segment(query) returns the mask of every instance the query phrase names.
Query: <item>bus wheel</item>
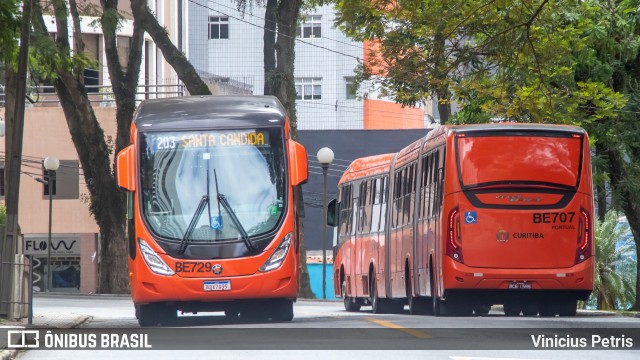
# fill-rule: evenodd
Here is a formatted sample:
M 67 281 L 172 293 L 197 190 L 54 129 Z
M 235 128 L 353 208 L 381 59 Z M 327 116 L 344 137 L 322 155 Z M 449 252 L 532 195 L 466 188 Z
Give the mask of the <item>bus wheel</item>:
M 557 311 L 559 316 L 567 317 L 571 317 L 576 315 L 577 311 L 577 300 L 569 299 L 564 299 L 566 300 L 561 300 L 557 305 Z
M 344 280 L 342 283 L 342 291 L 344 307 L 346 311 L 351 312 L 357 312 L 360 310 L 361 306 L 359 302 L 356 302 L 356 299 L 350 297 L 346 295 L 346 283 Z
M 276 301 L 273 306 L 272 311 L 272 315 L 271 317 L 273 321 L 280 322 L 287 322 L 292 321 L 294 317 L 293 308 L 293 300 L 283 299 L 282 300 Z
M 138 321 L 141 327 L 166 326 L 175 326 L 177 321 L 177 312 L 176 308 L 160 303 L 150 303 L 152 304 L 139 305 L 139 316 Z
M 480 305 L 474 305 L 473 308 L 475 315 L 480 316 L 488 315 L 489 312 L 491 308 L 491 305 L 482 304 Z
M 433 277 L 433 273 L 431 270 L 430 282 L 432 303 L 431 306 L 432 307 L 431 311 L 434 316 L 442 316 L 443 314 L 443 309 L 442 302 L 438 297 L 435 291 L 435 286 Z
M 518 303 L 514 302 L 508 302 L 503 304 L 504 312 L 506 316 L 519 316 L 521 311 L 521 307 Z
M 378 295 L 377 290 L 376 281 L 374 277 L 371 278 L 370 287 L 371 287 L 370 292 L 370 302 L 372 306 L 372 312 L 375 314 L 379 314 L 384 313 L 383 304 L 379 301 L 381 300 Z
M 144 305 L 138 305 L 138 322 L 141 327 L 151 327 L 159 325 L 159 320 L 157 316 L 158 314 L 156 310 L 157 307 L 156 304 L 146 304 Z

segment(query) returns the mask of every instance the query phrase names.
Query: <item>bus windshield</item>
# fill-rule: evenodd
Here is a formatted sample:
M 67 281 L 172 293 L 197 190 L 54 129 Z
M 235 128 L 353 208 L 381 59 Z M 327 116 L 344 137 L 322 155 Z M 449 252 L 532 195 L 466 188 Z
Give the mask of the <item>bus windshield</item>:
M 267 233 L 273 230 L 279 222 L 284 211 L 286 170 L 284 158 L 284 145 L 281 128 L 177 132 L 150 132 L 141 134 L 141 156 L 140 160 L 142 213 L 153 232 L 160 237 L 180 241 L 186 236 L 190 242 L 242 241 L 244 230 L 249 237 Z M 228 203 L 222 207 L 218 195 L 223 195 Z M 204 209 L 198 209 L 205 195 L 207 199 Z M 238 219 L 233 219 L 228 209 L 232 209 Z
M 466 188 L 492 185 L 521 183 L 543 183 L 573 188 L 578 186 L 581 165 L 582 135 L 564 134 L 549 133 L 535 134 L 528 133 L 520 134 L 502 133 L 488 136 L 467 133 L 457 137 L 457 159 L 460 172 L 461 185 Z

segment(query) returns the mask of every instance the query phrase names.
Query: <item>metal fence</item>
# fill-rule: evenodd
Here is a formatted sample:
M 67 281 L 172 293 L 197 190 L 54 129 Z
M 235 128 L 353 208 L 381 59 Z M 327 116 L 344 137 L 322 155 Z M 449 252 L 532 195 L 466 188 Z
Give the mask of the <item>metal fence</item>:
M 184 84 L 149 84 L 139 85 L 136 92 L 136 100 L 141 101 L 147 99 L 151 99 L 173 97 L 184 96 L 186 93 L 186 88 Z M 60 106 L 59 100 L 53 86 L 46 86 L 31 87 L 27 88 L 27 107 L 33 107 Z M 90 102 L 101 107 L 116 107 L 115 97 L 111 85 L 86 85 Z M 4 86 L 0 84 L 0 107 L 4 107 L 5 97 Z

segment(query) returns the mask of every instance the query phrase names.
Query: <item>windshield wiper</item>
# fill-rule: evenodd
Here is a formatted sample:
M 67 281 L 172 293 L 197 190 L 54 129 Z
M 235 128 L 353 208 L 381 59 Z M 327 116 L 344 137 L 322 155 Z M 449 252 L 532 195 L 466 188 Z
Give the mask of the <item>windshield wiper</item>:
M 237 228 L 240 234 L 242 239 L 249 250 L 254 250 L 256 249 L 253 244 L 250 240 L 248 234 L 239 220 L 236 215 L 235 212 L 227 200 L 225 195 L 220 193 L 218 187 L 218 183 L 216 170 L 214 168 L 214 180 L 215 184 L 216 196 L 218 203 L 218 212 L 221 216 L 220 206 L 221 204 L 229 214 L 233 223 Z
M 242 239 L 246 245 L 249 250 L 254 250 L 256 249 L 253 244 L 250 240 L 248 235 L 246 231 L 240 221 L 237 217 L 233 209 L 229 203 L 225 195 L 218 192 L 217 197 L 218 201 L 224 208 L 229 214 L 232 221 L 237 228 L 240 234 Z
M 204 211 L 205 208 L 209 202 L 209 195 L 203 195 L 190 222 L 181 241 L 180 245 L 177 252 L 180 254 L 184 254 L 188 245 L 188 241 L 192 234 L 195 228 L 200 217 Z

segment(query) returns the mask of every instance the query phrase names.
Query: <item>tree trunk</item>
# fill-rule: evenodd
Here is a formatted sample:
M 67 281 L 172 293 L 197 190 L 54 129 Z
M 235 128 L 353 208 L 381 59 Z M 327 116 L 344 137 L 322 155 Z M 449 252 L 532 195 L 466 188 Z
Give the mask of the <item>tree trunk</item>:
M 629 176 L 626 171 L 626 165 L 622 154 L 620 150 L 608 144 L 604 144 L 602 149 L 608 160 L 610 179 L 612 187 L 622 192 L 619 197 L 620 201 L 620 206 L 625 214 L 634 238 L 636 249 L 636 256 L 640 259 L 640 203 L 634 202 L 635 195 L 629 192 L 629 187 L 618 186 L 625 176 Z M 640 262 L 637 262 L 636 267 L 635 302 L 631 310 L 640 310 L 640 275 Z
M 4 101 L 5 113 L 5 152 L 4 169 L 10 169 L 10 160 L 12 156 L 12 142 L 11 131 L 15 125 L 14 115 L 15 113 L 17 81 L 17 73 L 11 64 L 5 64 L 5 97 Z M 4 176 L 5 174 L 4 184 L 8 184 L 9 171 L 5 171 Z
M 265 73 L 264 94 L 267 95 L 271 95 L 275 94 L 275 90 L 273 86 L 273 81 L 271 81 L 271 77 L 275 75 L 274 71 L 276 67 L 276 52 L 275 48 L 276 38 L 276 25 L 277 21 L 276 12 L 278 0 L 268 0 L 266 5 L 265 16 L 265 22 L 263 36 L 264 75 Z
M 294 60 L 295 34 L 302 0 L 267 0 L 265 13 L 264 44 L 263 50 L 265 77 L 264 95 L 275 95 L 288 112 L 291 128 L 291 137 L 295 140 L 297 136 L 297 123 L 295 101 Z M 305 298 L 315 298 L 311 290 L 308 270 L 306 260 L 306 248 L 304 240 L 304 230 L 302 218 L 304 218 L 304 207 L 303 194 L 300 187 L 295 187 L 294 194 L 298 216 L 297 220 L 300 248 L 300 297 Z
M 156 18 L 151 12 L 147 5 L 147 0 L 131 0 L 131 5 L 135 23 L 138 23 L 151 37 L 155 43 L 160 49 L 165 59 L 172 67 L 177 74 L 179 79 L 184 83 L 188 91 L 192 95 L 211 95 L 211 91 L 198 74 L 193 66 L 182 52 L 175 47 L 164 28 L 158 22 Z
M 124 235 L 125 209 L 121 196 L 113 196 L 120 193 L 111 166 L 110 152 L 102 129 L 94 113 L 83 82 L 83 68 L 72 69 L 60 67 L 54 69 L 57 75 L 54 85 L 64 113 L 71 136 L 79 158 L 90 194 L 90 210 L 98 225 L 101 235 L 99 273 L 99 293 L 128 293 L 127 246 Z M 70 54 L 71 50 L 68 38 L 68 14 L 65 0 L 56 0 L 54 4 L 56 11 L 57 34 L 56 39 L 57 46 L 61 54 Z M 36 6 L 38 22 L 34 24 L 37 35 L 48 37 L 41 8 Z M 77 11 L 71 11 L 72 15 L 77 15 Z
M 276 48 L 276 55 L 275 86 L 275 95 L 280 101 L 288 112 L 291 124 L 291 131 L 293 140 L 297 138 L 297 122 L 295 102 L 296 95 L 295 90 L 294 68 L 296 31 L 302 0 L 281 0 L 277 8 L 277 27 L 278 31 L 275 48 Z
M 437 106 L 440 117 L 440 124 L 444 125 L 448 123 L 451 113 L 451 106 L 449 100 L 449 96 L 448 91 L 445 90 L 438 93 L 438 106 Z
M 97 222 L 101 233 L 99 272 L 99 293 L 128 293 L 127 248 L 124 232 L 125 216 L 122 197 L 118 196 L 120 191 L 116 184 L 110 164 L 109 151 L 104 135 L 91 106 L 84 86 L 69 72 L 59 71 L 60 78 L 53 82 L 64 112 L 71 135 L 81 163 L 85 179 L 91 195 L 90 210 Z
M 437 84 L 435 87 L 435 93 L 437 97 L 438 104 L 437 107 L 440 118 L 440 125 L 448 124 L 451 113 L 451 93 L 449 92 L 448 81 L 449 74 L 446 68 L 447 37 L 442 34 L 438 33 L 434 37 L 434 47 L 433 51 L 434 65 L 434 75 L 437 80 Z

